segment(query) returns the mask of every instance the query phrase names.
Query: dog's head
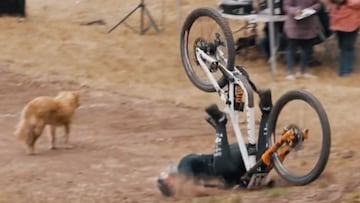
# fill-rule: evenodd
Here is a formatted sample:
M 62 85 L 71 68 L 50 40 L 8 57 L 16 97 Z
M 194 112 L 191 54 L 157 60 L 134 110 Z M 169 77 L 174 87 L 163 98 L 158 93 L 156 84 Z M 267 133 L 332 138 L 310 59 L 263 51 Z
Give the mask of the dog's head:
M 56 97 L 56 99 L 62 101 L 66 102 L 70 105 L 75 109 L 79 107 L 80 106 L 79 97 L 79 93 L 76 91 L 60 91 Z

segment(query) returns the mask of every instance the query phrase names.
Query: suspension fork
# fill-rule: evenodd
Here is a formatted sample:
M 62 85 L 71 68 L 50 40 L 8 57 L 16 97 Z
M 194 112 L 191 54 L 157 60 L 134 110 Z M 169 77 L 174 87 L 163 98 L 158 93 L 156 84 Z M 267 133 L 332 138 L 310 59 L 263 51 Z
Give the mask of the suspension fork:
M 278 155 L 280 161 L 283 162 L 288 154 L 289 154 L 291 148 L 294 147 L 294 141 L 296 140 L 296 136 L 292 130 L 286 130 L 279 140 L 272 146 L 267 149 L 261 156 L 261 157 L 251 169 L 244 175 L 243 179 L 247 179 L 251 177 L 254 173 L 256 173 L 258 168 L 264 166 L 268 167 L 267 168 L 267 172 L 268 172 L 273 168 L 273 164 L 271 155 L 279 150 Z M 303 130 L 303 138 L 306 139 L 308 138 L 308 129 Z M 285 144 L 286 144 L 282 149 L 281 147 Z

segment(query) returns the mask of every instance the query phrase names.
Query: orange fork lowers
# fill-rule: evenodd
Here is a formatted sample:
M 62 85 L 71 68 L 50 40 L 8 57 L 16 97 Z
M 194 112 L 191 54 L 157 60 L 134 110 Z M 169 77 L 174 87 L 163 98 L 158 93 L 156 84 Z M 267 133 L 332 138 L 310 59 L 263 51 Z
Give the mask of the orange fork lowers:
M 269 166 L 272 164 L 271 158 L 271 154 L 279 150 L 279 158 L 282 163 L 286 156 L 290 151 L 291 146 L 292 147 L 295 136 L 292 130 L 287 130 L 282 136 L 280 140 L 278 141 L 272 146 L 265 151 L 261 157 L 262 162 L 266 165 Z M 303 132 L 304 139 L 306 139 L 308 138 L 309 130 L 307 129 L 306 128 Z M 289 143 L 289 144 L 280 149 L 284 143 Z
M 264 165 L 267 166 L 267 172 L 268 172 L 273 168 L 273 164 L 271 156 L 272 154 L 273 153 L 279 150 L 279 151 L 278 155 L 281 162 L 283 162 L 285 158 L 290 151 L 290 149 L 297 143 L 294 143 L 296 137 L 294 134 L 293 130 L 286 130 L 279 141 L 277 141 L 274 145 L 269 148 L 262 154 L 261 158 L 242 178 L 244 180 L 250 180 L 253 174 L 257 172 L 258 167 L 260 167 Z M 308 138 L 308 136 L 309 130 L 307 129 L 303 131 L 303 139 L 302 141 Z M 283 147 L 282 147 L 284 143 L 288 143 Z

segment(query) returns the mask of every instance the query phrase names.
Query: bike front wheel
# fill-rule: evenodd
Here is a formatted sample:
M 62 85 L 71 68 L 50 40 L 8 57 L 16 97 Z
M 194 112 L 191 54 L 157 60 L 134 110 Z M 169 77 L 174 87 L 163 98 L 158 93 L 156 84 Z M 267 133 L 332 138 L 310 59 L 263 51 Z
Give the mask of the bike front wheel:
M 199 8 L 192 11 L 187 17 L 182 27 L 180 38 L 180 48 L 182 63 L 188 77 L 193 84 L 202 91 L 209 92 L 214 92 L 216 89 L 200 66 L 199 60 L 196 56 L 196 49 L 200 49 L 205 52 L 208 56 L 213 58 L 224 67 L 225 67 L 229 70 L 233 70 L 235 62 L 235 48 L 232 33 L 227 22 L 218 11 L 212 8 Z M 223 88 L 227 83 L 227 79 L 219 69 L 219 68 L 206 64 L 208 68 L 220 87 Z
M 285 131 L 292 130 L 297 137 L 290 145 L 283 146 L 271 155 L 274 167 L 279 175 L 288 182 L 295 185 L 305 185 L 310 183 L 318 178 L 324 170 L 328 160 L 331 146 L 331 132 L 327 114 L 318 99 L 308 92 L 304 91 L 290 91 L 281 96 L 274 106 L 270 114 L 268 124 L 268 142 L 270 146 L 274 145 L 283 136 Z M 283 152 L 287 150 L 285 157 Z

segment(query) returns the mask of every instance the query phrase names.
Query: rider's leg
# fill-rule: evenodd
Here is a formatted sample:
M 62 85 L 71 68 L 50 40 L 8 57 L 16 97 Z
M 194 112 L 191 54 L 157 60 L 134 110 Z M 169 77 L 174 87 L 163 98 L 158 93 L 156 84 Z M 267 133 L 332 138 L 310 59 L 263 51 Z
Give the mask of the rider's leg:
M 215 148 L 213 156 L 213 168 L 214 174 L 218 176 L 222 176 L 225 174 L 236 170 L 231 154 L 227 136 L 226 125 L 227 121 L 226 114 L 218 109 L 217 105 L 214 104 L 205 109 L 209 116 L 208 122 L 212 124 L 216 131 L 215 142 Z
M 214 154 L 214 170 L 215 174 L 222 174 L 230 170 L 234 170 L 233 168 L 231 155 L 230 152 L 225 123 L 221 123 L 216 126 L 216 128 L 215 147 Z

